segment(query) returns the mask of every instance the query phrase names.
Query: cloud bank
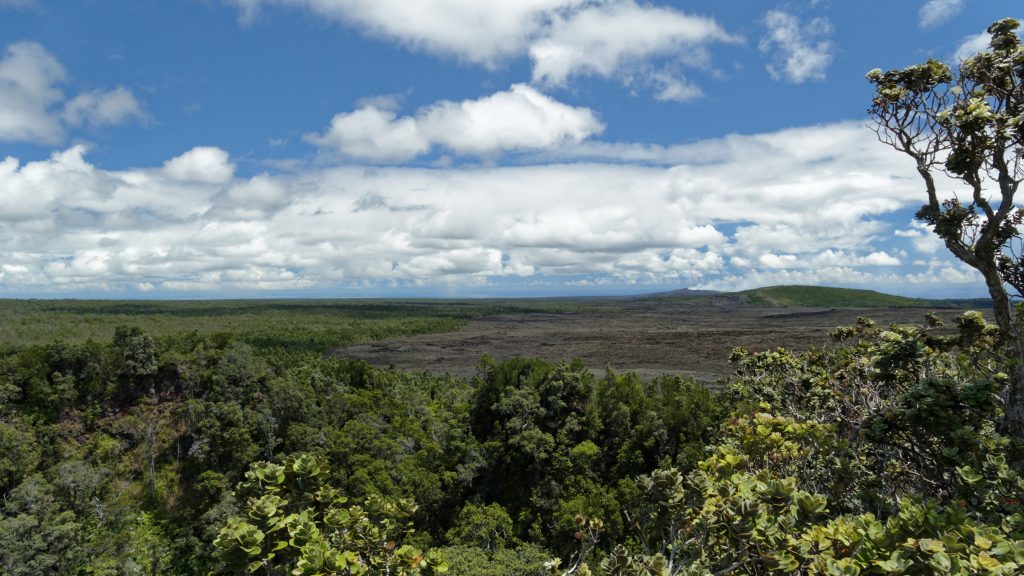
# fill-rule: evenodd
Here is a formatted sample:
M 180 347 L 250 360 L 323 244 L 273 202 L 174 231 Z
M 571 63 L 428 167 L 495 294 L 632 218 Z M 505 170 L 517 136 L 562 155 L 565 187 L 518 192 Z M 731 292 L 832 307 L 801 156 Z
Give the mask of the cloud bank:
M 627 144 L 596 146 L 562 163 L 487 168 L 311 167 L 292 174 L 238 178 L 228 152 L 214 147 L 193 148 L 156 167 L 108 172 L 87 161 L 85 147 L 75 146 L 42 161 L 25 163 L 7 157 L 0 165 L 0 292 L 45 294 L 100 289 L 173 293 L 184 291 L 323 289 L 342 291 L 355 287 L 473 285 L 567 279 L 624 284 L 680 284 L 734 288 L 767 281 L 913 282 L 913 277 L 893 271 L 895 266 L 915 259 L 924 262 L 911 273 L 915 278 L 974 278 L 915 249 L 916 229 L 895 238 L 887 217 L 921 202 L 921 191 L 911 166 L 876 142 L 872 133 L 857 123 L 842 123 L 749 136 L 731 136 L 663 150 Z M 615 157 L 617 162 L 588 159 L 582 155 Z

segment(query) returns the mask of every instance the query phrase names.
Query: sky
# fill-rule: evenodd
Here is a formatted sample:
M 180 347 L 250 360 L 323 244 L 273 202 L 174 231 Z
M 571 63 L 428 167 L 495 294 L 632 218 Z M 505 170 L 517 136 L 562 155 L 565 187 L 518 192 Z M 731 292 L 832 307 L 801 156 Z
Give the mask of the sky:
M 964 297 L 985 294 L 980 276 L 956 261 L 913 215 L 924 201 L 924 188 L 909 159 L 877 141 L 865 115 L 872 95 L 866 71 L 903 67 L 934 57 L 952 63 L 985 48 L 988 23 L 1022 15 L 1018 0 L 674 0 L 0 0 L 0 298 L 451 297 L 627 294 L 679 289 L 739 290 L 776 284 L 812 284 L 864 288 L 911 296 Z

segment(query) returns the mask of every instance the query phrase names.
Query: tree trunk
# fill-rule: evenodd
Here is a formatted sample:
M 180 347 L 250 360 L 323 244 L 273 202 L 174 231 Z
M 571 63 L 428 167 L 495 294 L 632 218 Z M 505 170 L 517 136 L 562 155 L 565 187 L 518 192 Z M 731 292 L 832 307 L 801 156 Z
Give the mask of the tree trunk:
M 995 320 L 1005 338 L 1006 353 L 1011 364 L 1008 384 L 1003 394 L 1004 406 L 1004 414 L 1003 431 L 1018 438 L 1024 438 L 1024 341 L 1018 325 L 1014 320 L 1014 314 L 1003 282 L 993 262 L 991 266 L 978 267 L 985 279 L 992 301 Z
M 147 423 L 145 431 L 145 445 L 147 454 L 149 483 L 148 481 L 149 496 L 155 499 L 157 490 L 155 467 L 155 437 L 157 424 L 153 420 Z M 150 417 L 155 419 L 155 415 L 150 414 Z
M 1024 438 L 1024 363 L 1018 363 L 1014 370 L 1010 381 L 1004 394 L 1004 426 L 1007 433 L 1018 438 Z

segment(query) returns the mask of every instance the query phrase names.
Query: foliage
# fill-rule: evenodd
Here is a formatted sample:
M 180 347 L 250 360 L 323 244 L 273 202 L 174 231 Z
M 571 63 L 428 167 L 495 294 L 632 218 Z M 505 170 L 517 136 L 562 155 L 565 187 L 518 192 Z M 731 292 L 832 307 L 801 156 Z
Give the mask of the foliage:
M 440 549 L 450 567 L 448 576 L 513 576 L 536 575 L 541 573 L 545 564 L 549 559 L 549 551 L 532 544 L 525 544 L 512 548 L 506 548 L 490 552 L 474 546 L 468 545 L 453 546 Z
M 866 75 L 876 92 L 869 110 L 881 141 L 912 158 L 925 186 L 927 201 L 916 216 L 934 230 L 954 256 L 981 273 L 989 292 L 996 321 L 1005 340 L 1006 354 L 1014 361 L 1005 385 L 1005 429 L 1020 438 L 1024 438 L 1024 330 L 1012 306 L 1009 289 L 1024 296 L 1024 246 L 1019 228 L 1024 219 L 1024 211 L 1013 199 L 1024 176 L 1024 49 L 1016 32 L 1019 22 L 1007 18 L 988 26 L 989 48 L 952 67 L 936 60 L 884 72 L 877 68 Z M 969 193 L 965 199 L 940 190 L 935 177 L 948 177 L 965 186 Z
M 453 544 L 461 544 L 474 546 L 489 554 L 506 548 L 512 542 L 513 523 L 506 511 L 499 504 L 491 504 L 487 506 L 479 506 L 469 502 L 460 512 L 453 528 L 447 532 L 446 539 Z
M 798 465 L 783 473 L 799 476 L 809 487 L 827 493 L 843 511 L 893 510 L 902 498 L 915 494 L 952 502 L 963 489 L 963 480 L 956 466 L 983 467 L 990 457 L 1015 460 L 1020 448 L 995 431 L 1001 415 L 998 392 L 1005 383 L 1004 363 L 998 352 L 999 331 L 976 312 L 967 312 L 957 321 L 956 332 L 950 333 L 930 315 L 926 326 L 892 326 L 882 330 L 866 319 L 854 327 L 836 329 L 834 338 L 848 344 L 828 350 L 795 354 L 782 350 L 751 354 L 739 349 L 733 355 L 739 377 L 730 391 L 739 403 L 770 405 L 775 413 L 802 421 L 835 429 L 813 440 L 817 462 L 798 461 Z M 746 452 L 768 454 L 763 448 Z
M 112 329 L 107 341 L 59 340 L 0 348 L 0 571 L 7 573 L 133 574 L 302 573 L 376 572 L 385 564 L 409 572 L 434 570 L 442 551 L 450 574 L 766 574 L 792 569 L 799 574 L 946 573 L 1011 573 L 1024 528 L 1021 444 L 997 430 L 1003 409 L 998 394 L 1010 368 L 999 330 L 978 313 L 968 313 L 946 327 L 928 315 L 922 325 L 876 326 L 868 320 L 835 331 L 836 343 L 823 350 L 735 352 L 736 378 L 718 394 L 687 378 L 589 372 L 581 363 L 485 359 L 473 380 L 373 368 L 362 362 L 325 356 L 321 339 L 292 340 L 294 349 L 229 332 L 151 333 L 143 322 Z
M 375 575 L 392 574 L 399 576 L 439 574 L 448 570 L 443 558 L 436 552 L 424 552 L 402 541 L 414 532 L 408 520 L 416 506 L 409 500 L 389 500 L 379 497 L 368 498 L 360 505 L 348 505 L 348 499 L 326 482 L 330 475 L 327 462 L 313 455 L 302 454 L 288 458 L 282 465 L 265 462 L 254 464 L 246 475 L 246 480 L 239 488 L 240 496 L 245 498 L 248 519 L 229 517 L 213 544 L 232 573 L 246 566 L 252 573 L 308 575 Z
M 955 302 L 940 302 L 889 295 L 875 291 L 813 286 L 774 286 L 743 291 L 738 293 L 752 305 L 779 307 L 924 307 L 942 304 L 953 306 Z
M 575 548 L 575 516 L 601 515 L 607 532 L 617 537 L 622 527 L 616 491 L 619 482 L 654 468 L 663 462 L 693 467 L 714 435 L 725 409 L 705 387 L 679 377 L 663 377 L 645 383 L 633 374 L 620 375 L 610 371 L 598 381 L 580 363 L 552 365 L 536 360 L 517 359 L 498 364 L 485 359 L 476 383 L 471 425 L 489 465 L 482 470 L 477 489 L 489 500 L 501 504 L 518 523 L 516 537 L 548 542 L 565 551 Z
M 601 564 L 604 573 L 614 576 L 631 576 L 701 574 L 772 574 L 783 573 L 817 575 L 876 574 L 1016 574 L 1024 564 L 1024 540 L 1014 540 L 998 527 L 973 523 L 963 511 L 905 499 L 896 513 L 883 522 L 871 514 L 846 515 L 828 519 L 828 499 L 799 489 L 795 477 L 778 477 L 765 471 L 755 475 L 743 471 L 743 458 L 711 460 L 684 481 L 676 470 L 658 471 L 639 480 L 648 502 L 636 524 L 641 546 L 637 553 L 620 544 Z

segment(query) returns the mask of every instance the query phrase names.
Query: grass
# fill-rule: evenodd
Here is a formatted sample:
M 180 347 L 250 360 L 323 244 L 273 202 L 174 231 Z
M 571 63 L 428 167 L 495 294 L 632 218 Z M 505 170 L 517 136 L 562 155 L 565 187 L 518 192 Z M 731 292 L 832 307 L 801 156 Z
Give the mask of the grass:
M 913 307 L 930 308 L 984 308 L 992 306 L 986 299 L 959 300 L 936 300 L 902 297 L 869 290 L 811 286 L 775 286 L 744 291 L 736 293 L 750 304 L 760 306 L 784 307 L 857 308 Z

